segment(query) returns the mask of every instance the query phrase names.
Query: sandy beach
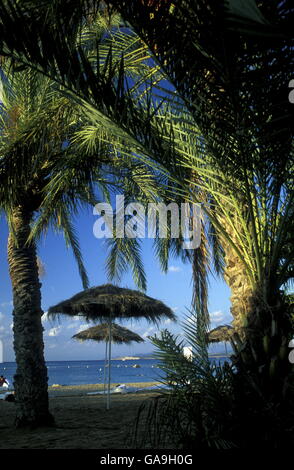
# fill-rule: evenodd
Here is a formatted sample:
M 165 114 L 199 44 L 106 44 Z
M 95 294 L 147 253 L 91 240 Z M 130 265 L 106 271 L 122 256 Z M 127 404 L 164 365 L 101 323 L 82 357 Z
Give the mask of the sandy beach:
M 86 395 L 102 389 L 102 385 L 65 386 L 49 387 L 49 393 L 50 409 L 56 419 L 56 426 L 52 428 L 43 428 L 36 430 L 19 430 L 14 428 L 15 404 L 0 399 L 0 427 L 1 431 L 0 448 L 5 449 L 123 449 L 128 448 L 127 439 L 133 427 L 137 412 L 142 402 L 158 395 L 159 391 L 147 390 L 149 386 L 154 386 L 156 382 L 148 383 L 127 384 L 128 387 L 145 388 L 147 389 L 135 393 L 117 394 L 111 394 L 111 409 L 106 411 L 106 397 L 102 394 Z M 112 384 L 113 388 L 119 384 Z

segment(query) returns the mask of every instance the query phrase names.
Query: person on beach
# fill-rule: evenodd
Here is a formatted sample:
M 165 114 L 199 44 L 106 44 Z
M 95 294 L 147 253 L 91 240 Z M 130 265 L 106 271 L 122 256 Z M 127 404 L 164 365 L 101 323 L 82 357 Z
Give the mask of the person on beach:
M 2 374 L 0 377 L 0 387 L 1 387 L 6 384 L 8 387 L 8 383 L 6 379 Z

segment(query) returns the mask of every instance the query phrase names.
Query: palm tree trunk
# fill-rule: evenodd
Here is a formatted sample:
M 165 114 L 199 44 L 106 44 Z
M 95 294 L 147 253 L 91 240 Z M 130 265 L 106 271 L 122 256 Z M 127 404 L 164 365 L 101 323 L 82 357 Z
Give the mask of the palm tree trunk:
M 289 309 L 279 291 L 272 286 L 252 286 L 241 259 L 237 256 L 231 248 L 225 242 L 225 279 L 231 290 L 231 311 L 233 318 L 233 327 L 237 334 L 233 338 L 232 343 L 235 350 L 233 361 L 239 370 L 247 371 L 253 379 L 257 380 L 265 396 L 280 399 L 289 388 L 289 378 L 292 373 L 290 361 L 288 359 L 288 345 L 290 337 L 291 325 Z
M 225 250 L 225 265 L 224 278 L 231 291 L 230 302 L 231 300 L 231 306 L 230 310 L 233 318 L 233 326 L 235 331 L 237 331 L 241 338 L 244 337 L 244 329 L 247 324 L 248 314 L 251 308 L 253 292 L 253 288 L 248 278 L 244 265 L 240 259 L 229 245 L 226 245 Z
M 53 424 L 53 418 L 49 412 L 47 371 L 44 358 L 43 329 L 41 321 L 42 312 L 41 305 L 41 296 L 36 251 L 34 242 L 26 243 L 30 232 L 30 224 L 33 214 L 23 206 L 18 206 L 13 209 L 11 216 L 11 223 L 14 234 L 10 233 L 8 241 L 8 259 L 13 292 L 14 347 L 17 366 L 14 382 L 15 395 L 17 411 L 15 425 L 20 427 L 29 425 L 33 427 Z

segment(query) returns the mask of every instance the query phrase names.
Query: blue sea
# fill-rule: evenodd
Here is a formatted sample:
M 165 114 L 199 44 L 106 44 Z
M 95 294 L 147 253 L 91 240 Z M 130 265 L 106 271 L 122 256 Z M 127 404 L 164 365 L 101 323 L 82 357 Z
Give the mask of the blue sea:
M 48 371 L 48 385 L 56 384 L 63 385 L 79 385 L 104 383 L 104 373 L 108 374 L 108 368 L 105 368 L 105 360 L 85 360 L 83 361 L 49 361 L 46 363 Z M 159 381 L 163 376 L 162 370 L 158 367 L 158 363 L 153 359 L 145 359 L 142 358 L 134 360 L 117 360 L 113 359 L 111 362 L 111 382 L 122 384 L 141 382 Z M 13 385 L 13 379 L 16 369 L 16 364 L 13 362 L 0 363 L 0 374 L 7 378 L 10 384 Z M 216 360 L 222 363 L 229 359 L 221 357 Z M 140 367 L 133 367 L 136 365 Z

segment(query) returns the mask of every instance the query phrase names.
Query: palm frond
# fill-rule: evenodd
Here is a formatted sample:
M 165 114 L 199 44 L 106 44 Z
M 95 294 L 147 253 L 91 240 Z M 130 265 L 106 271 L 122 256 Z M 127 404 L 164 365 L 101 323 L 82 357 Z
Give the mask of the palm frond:
M 147 280 L 142 259 L 141 248 L 139 240 L 135 238 L 118 238 L 114 237 L 106 240 L 109 253 L 107 257 L 106 268 L 107 275 L 110 280 L 115 280 L 120 281 L 123 274 L 127 272 L 129 268 L 132 273 L 133 279 L 138 288 L 144 291 L 147 289 Z
M 64 234 L 65 240 L 67 245 L 71 247 L 76 261 L 78 266 L 79 271 L 83 286 L 84 289 L 87 289 L 89 286 L 89 281 L 88 277 L 83 261 L 83 257 L 80 248 L 76 232 L 74 227 L 68 216 L 66 209 L 62 207 L 58 212 L 59 222 L 60 220 L 60 226 Z

